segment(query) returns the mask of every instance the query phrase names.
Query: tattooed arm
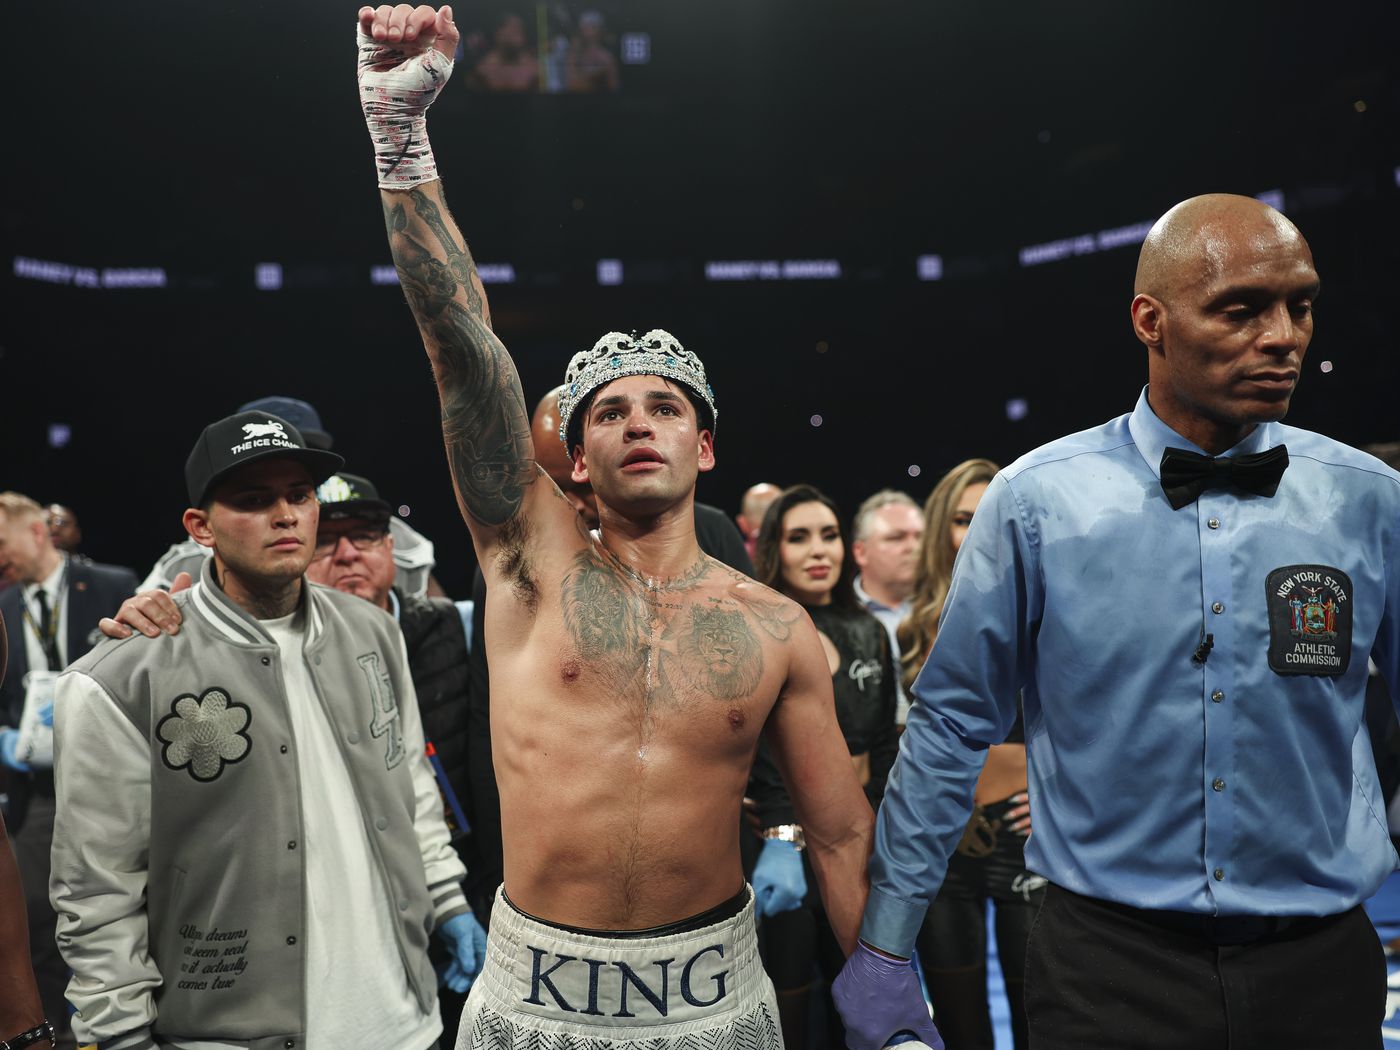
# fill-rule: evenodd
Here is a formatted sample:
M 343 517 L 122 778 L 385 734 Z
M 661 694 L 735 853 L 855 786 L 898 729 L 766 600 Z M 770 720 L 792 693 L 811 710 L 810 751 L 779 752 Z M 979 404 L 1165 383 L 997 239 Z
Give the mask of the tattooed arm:
M 764 731 L 805 833 L 808 851 L 832 929 L 846 954 L 853 952 L 869 887 L 866 867 L 873 839 L 874 816 L 858 781 L 836 718 L 829 665 L 815 627 L 804 617 L 791 623 L 790 660 L 788 677 Z
M 450 8 L 405 5 L 360 8 L 357 39 L 360 99 L 375 152 L 390 249 L 432 364 L 441 399 L 444 440 L 459 504 L 479 550 L 497 548 L 507 527 L 516 538 L 523 535 L 520 512 L 537 476 L 523 395 L 513 363 L 492 330 L 485 294 L 473 260 L 447 207 L 427 133 L 426 112 L 449 79 L 459 35 Z
M 478 545 L 495 546 L 500 528 L 515 519 L 537 477 L 530 434 L 530 422 L 515 364 L 492 330 L 485 294 L 472 257 L 446 206 L 440 181 L 431 181 L 404 191 L 381 190 L 388 236 L 394 262 L 433 367 L 441 400 L 443 433 L 450 468 L 460 507 Z

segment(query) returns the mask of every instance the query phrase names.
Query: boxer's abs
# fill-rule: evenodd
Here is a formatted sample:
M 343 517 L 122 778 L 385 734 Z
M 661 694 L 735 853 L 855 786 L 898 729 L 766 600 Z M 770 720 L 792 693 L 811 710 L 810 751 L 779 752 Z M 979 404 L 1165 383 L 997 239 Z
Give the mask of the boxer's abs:
M 787 675 L 787 639 L 800 609 L 706 558 L 680 579 L 645 584 L 591 548 L 574 556 L 557 590 L 542 581 L 535 592 L 560 598 L 541 602 L 528 618 L 502 617 L 494 631 L 491 605 L 487 610 L 494 762 L 502 803 L 506 892 L 519 908 L 549 922 L 590 929 L 642 929 L 684 919 L 733 897 L 741 883 L 738 850 L 740 804 L 759 734 Z
M 493 752 L 501 802 L 506 892 L 520 909 L 553 923 L 598 930 L 649 928 L 686 918 L 732 897 L 741 885 L 738 845 L 740 805 L 757 739 L 771 703 L 719 701 L 712 697 L 639 709 L 630 697 L 603 689 L 548 689 L 536 678 L 529 689 L 498 703 L 500 680 L 492 663 Z

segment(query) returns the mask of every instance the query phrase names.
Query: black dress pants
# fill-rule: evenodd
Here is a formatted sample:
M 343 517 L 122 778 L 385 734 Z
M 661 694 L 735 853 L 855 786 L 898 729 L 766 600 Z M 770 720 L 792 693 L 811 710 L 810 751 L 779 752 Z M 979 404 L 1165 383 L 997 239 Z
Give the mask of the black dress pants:
M 845 1030 L 828 989 L 845 962 L 845 957 L 830 927 L 807 852 L 801 854 L 807 890 L 803 903 L 798 908 L 761 919 L 758 930 L 761 958 L 777 993 L 785 1042 L 790 1050 L 804 1050 L 809 1043 L 809 995 L 814 989 L 821 995 L 825 1045 L 831 1050 L 846 1047 Z M 826 987 L 812 988 L 818 972 L 826 980 Z
M 1007 997 L 1015 1050 L 1028 1048 L 1023 997 L 1028 935 L 1044 895 L 1045 880 L 1026 871 L 1024 863 L 1024 838 L 1003 826 L 1010 805 L 1005 801 L 977 808 L 971 826 L 981 833 L 969 836 L 950 857 L 945 881 L 928 911 L 916 944 L 939 1031 L 949 1050 L 994 1050 L 994 1037 L 987 991 L 987 901 L 995 902 L 995 936 Z
M 1386 965 L 1378 937 L 1360 905 L 1339 915 L 1317 918 L 1222 918 L 1143 910 L 1084 897 L 1051 884 L 1031 932 L 1026 975 L 1026 1002 L 1032 1050 L 1272 1050 L 1292 1046 L 1309 1050 L 1379 1050 L 1386 993 Z

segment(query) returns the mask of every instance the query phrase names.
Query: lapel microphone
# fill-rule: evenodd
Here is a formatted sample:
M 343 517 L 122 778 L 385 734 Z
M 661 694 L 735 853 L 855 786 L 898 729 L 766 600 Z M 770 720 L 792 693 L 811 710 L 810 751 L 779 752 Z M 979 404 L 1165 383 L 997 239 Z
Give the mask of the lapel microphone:
M 1208 658 L 1210 652 L 1213 648 L 1213 634 L 1205 634 L 1204 638 L 1196 648 L 1193 655 L 1193 661 L 1199 664 L 1205 664 Z

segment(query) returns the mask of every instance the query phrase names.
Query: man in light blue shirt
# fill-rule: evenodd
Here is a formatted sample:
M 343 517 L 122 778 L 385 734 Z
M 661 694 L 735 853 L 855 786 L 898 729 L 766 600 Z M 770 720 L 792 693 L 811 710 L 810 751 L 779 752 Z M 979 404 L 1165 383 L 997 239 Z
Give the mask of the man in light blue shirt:
M 902 1028 L 937 1043 L 906 961 L 964 824 L 986 748 L 1005 738 L 1023 689 L 1034 827 L 1026 865 L 1052 883 L 1029 945 L 1026 1006 L 1036 1050 L 1215 1048 L 1245 1046 L 1378 1047 L 1386 974 L 1379 943 L 1359 906 L 1397 865 L 1361 719 L 1370 655 L 1393 687 L 1400 679 L 1400 476 L 1375 459 L 1323 436 L 1282 425 L 1310 338 L 1318 280 L 1306 242 L 1286 217 L 1250 198 L 1213 194 L 1181 203 L 1156 223 L 1142 250 L 1132 308 L 1134 332 L 1148 349 L 1149 383 L 1131 414 L 1035 450 L 997 475 L 963 543 L 935 648 L 914 687 L 915 701 L 879 819 L 861 942 L 835 989 L 856 1048 L 877 1047 Z M 1293 602 L 1317 599 L 1332 615 L 1297 617 Z

